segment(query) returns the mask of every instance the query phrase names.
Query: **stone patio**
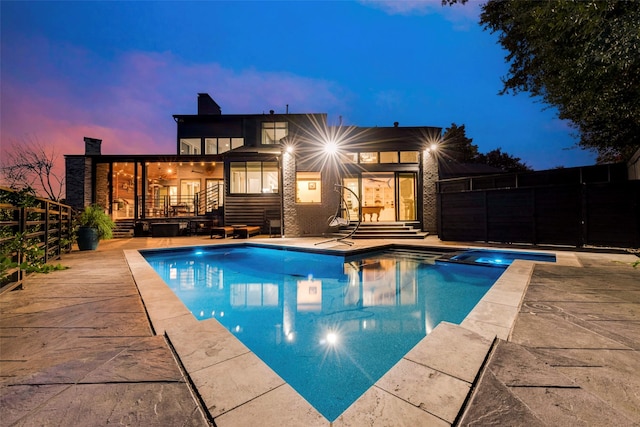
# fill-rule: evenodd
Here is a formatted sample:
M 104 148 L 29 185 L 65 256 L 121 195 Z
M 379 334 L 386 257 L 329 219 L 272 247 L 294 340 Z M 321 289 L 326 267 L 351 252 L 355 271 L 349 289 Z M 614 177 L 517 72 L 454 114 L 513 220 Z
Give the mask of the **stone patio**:
M 29 277 L 24 289 L 0 296 L 0 417 L 2 425 L 103 425 L 114 423 L 133 425 L 326 425 L 330 424 L 240 343 L 230 338 L 215 321 L 197 322 L 167 294 L 155 292 L 145 295 L 144 282 L 154 277 L 145 273 L 134 280 L 122 250 L 156 247 L 211 244 L 209 237 L 116 239 L 102 242 L 97 252 L 71 252 L 60 261 L 71 269 Z M 559 265 L 518 263 L 503 275 L 478 308 L 461 325 L 441 324 L 410 352 L 393 369 L 332 424 L 341 425 L 638 425 L 640 402 L 640 269 L 629 266 L 636 257 L 628 254 L 576 252 L 559 252 Z M 211 359 L 211 348 L 221 360 L 233 359 L 240 367 L 252 366 L 247 384 L 229 382 L 215 372 L 225 368 Z M 314 239 L 267 239 L 271 243 L 312 246 Z M 255 397 L 234 402 L 233 388 L 247 389 Z M 417 245 L 444 245 L 435 238 L 429 238 Z M 357 247 L 390 242 L 357 241 Z

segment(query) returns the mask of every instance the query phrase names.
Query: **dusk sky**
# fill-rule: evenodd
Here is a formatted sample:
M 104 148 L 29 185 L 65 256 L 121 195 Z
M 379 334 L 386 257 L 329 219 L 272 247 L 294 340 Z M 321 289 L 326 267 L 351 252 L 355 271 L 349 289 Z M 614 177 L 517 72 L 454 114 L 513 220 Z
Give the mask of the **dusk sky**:
M 208 92 L 222 108 L 223 114 L 252 114 L 273 111 L 284 113 L 288 104 L 290 113 L 327 113 L 329 123 L 362 126 L 426 126 L 448 127 L 453 123 L 466 126 L 467 135 L 484 152 L 500 147 L 537 170 L 594 164 L 595 155 L 577 148 L 573 130 L 550 109 L 526 94 L 500 96 L 501 80 L 508 68 L 496 36 L 478 26 L 480 3 L 472 1 L 463 6 L 442 7 L 439 1 L 393 1 L 207 1 L 191 2 L 155 1 L 81 2 L 0 1 L 1 33 L 1 144 L 33 140 L 55 147 L 62 163 L 62 154 L 84 154 L 84 136 L 102 139 L 102 154 L 174 154 L 176 150 L 176 126 L 172 114 L 196 114 L 197 93 Z

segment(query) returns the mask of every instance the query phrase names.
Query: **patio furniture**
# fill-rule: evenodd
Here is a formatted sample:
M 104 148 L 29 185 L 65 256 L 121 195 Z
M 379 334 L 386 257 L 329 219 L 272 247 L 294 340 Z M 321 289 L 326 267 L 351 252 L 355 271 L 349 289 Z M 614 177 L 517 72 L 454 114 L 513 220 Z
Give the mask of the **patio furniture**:
M 234 227 L 228 226 L 217 226 L 215 227 L 211 227 L 210 234 L 210 238 L 225 238 L 230 236 L 233 235 L 234 231 Z
M 246 225 L 242 226 L 233 226 L 233 230 L 235 235 L 236 235 L 240 238 L 244 238 L 246 239 L 253 235 L 255 235 L 260 234 L 261 228 L 258 226 L 253 226 Z
M 179 235 L 180 229 L 180 222 L 167 222 L 165 223 L 153 223 L 151 226 L 151 237 L 174 237 Z
M 189 221 L 189 226 L 190 234 L 195 235 L 206 234 L 210 233 L 210 231 L 213 225 L 213 220 L 193 219 Z

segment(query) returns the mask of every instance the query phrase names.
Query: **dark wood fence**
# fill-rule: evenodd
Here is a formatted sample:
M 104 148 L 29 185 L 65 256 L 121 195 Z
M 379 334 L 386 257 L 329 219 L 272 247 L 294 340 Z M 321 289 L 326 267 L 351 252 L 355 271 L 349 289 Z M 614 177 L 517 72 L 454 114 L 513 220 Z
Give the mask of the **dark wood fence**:
M 72 236 L 72 208 L 67 205 L 40 198 L 29 197 L 27 201 L 12 190 L 0 187 L 0 263 L 0 294 L 13 289 L 22 285 L 25 277 L 25 262 L 40 262 L 45 263 L 59 259 L 62 253 L 70 249 Z M 37 254 L 37 259 L 26 259 Z M 16 245 L 16 239 L 20 239 L 20 243 Z M 28 249 L 22 251 L 20 247 Z
M 566 245 L 579 247 L 587 245 L 632 248 L 640 248 L 640 181 L 627 181 L 623 165 L 563 169 L 548 171 L 446 180 L 438 183 L 439 220 L 438 228 L 439 238 L 447 240 Z

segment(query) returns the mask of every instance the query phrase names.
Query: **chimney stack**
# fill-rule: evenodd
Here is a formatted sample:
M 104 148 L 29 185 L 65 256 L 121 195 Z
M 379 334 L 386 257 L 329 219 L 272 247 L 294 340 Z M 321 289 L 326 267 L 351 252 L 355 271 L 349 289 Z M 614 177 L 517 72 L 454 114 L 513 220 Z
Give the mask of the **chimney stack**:
M 100 139 L 91 138 L 87 137 L 84 137 L 85 147 L 85 155 L 101 155 L 101 144 L 102 140 Z
M 222 115 L 221 107 L 212 99 L 208 93 L 198 93 L 198 115 Z

